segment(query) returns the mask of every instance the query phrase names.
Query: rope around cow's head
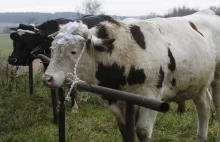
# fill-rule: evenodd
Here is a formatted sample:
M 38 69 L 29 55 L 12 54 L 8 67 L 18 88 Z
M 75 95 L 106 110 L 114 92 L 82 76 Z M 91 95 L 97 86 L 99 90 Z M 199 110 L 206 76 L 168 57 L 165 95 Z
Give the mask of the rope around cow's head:
M 67 30 L 64 32 L 57 32 L 53 34 L 49 35 L 49 37 L 53 37 L 54 39 L 53 43 L 51 44 L 60 44 L 64 45 L 70 39 L 85 39 L 85 37 L 84 37 L 79 34 L 75 33 L 76 31 L 79 27 L 80 23 L 75 22 L 71 22 L 65 25 L 67 26 L 63 28 Z M 80 79 L 77 75 L 77 69 L 78 65 L 83 53 L 84 53 L 86 47 L 86 43 L 85 43 L 81 52 L 79 56 L 76 61 L 75 66 L 74 64 L 74 69 L 73 73 L 67 73 L 67 75 L 66 79 L 71 82 L 71 86 L 66 96 L 66 101 L 70 101 L 71 99 L 70 95 L 73 90 L 77 90 L 77 88 L 76 86 L 78 82 L 85 82 L 81 80 Z
M 86 82 L 81 80 L 80 79 L 77 75 L 77 71 L 78 65 L 83 53 L 84 53 L 86 46 L 86 44 L 84 44 L 83 48 L 79 56 L 76 61 L 74 68 L 74 70 L 73 74 L 71 73 L 67 73 L 67 80 L 71 81 L 72 83 L 67 95 L 66 98 L 67 101 L 70 101 L 71 99 L 70 95 L 74 88 L 75 91 L 76 89 L 77 91 L 77 86 L 76 88 L 77 83 L 82 82 Z

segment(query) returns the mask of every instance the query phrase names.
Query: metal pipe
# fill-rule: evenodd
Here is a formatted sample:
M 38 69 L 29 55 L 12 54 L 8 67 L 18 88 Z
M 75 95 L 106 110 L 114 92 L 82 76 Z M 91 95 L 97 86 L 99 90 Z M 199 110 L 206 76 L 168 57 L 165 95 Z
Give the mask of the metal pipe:
M 38 54 L 37 57 L 38 58 L 40 59 L 44 62 L 48 62 L 49 63 L 50 62 L 50 58 L 42 54 Z
M 32 60 L 29 64 L 29 91 L 30 95 L 32 95 L 34 91 L 33 86 L 33 65 Z
M 52 103 L 53 115 L 53 119 L 54 117 L 53 122 L 56 124 L 58 124 L 58 113 L 57 109 L 58 105 L 58 91 L 57 90 L 59 89 L 51 89 L 51 97 Z
M 65 99 L 64 92 L 63 88 L 58 88 L 59 97 L 60 101 L 59 108 L 59 142 L 65 142 L 65 102 L 64 104 Z
M 128 103 L 126 103 L 126 118 L 125 125 L 124 129 L 125 127 L 124 133 L 125 131 L 125 142 L 135 142 L 135 109 L 134 104 Z
M 111 99 L 116 99 L 120 100 L 125 101 L 128 103 L 135 104 L 144 107 L 161 112 L 167 112 L 169 109 L 169 105 L 168 103 L 157 100 L 143 96 L 127 92 L 117 90 L 108 88 L 95 85 L 92 85 L 84 82 L 81 82 L 77 83 L 77 88 L 88 92 L 92 92 L 97 94 L 101 94 L 104 98 Z

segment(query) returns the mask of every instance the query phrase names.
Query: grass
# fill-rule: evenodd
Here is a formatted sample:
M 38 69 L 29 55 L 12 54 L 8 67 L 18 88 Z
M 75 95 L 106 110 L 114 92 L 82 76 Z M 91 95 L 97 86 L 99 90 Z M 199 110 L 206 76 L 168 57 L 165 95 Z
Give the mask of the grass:
M 0 34 L 0 55 L 4 57 L 8 57 L 12 51 L 13 49 L 12 40 L 10 39 L 10 35 L 8 34 Z
M 40 79 L 41 75 L 35 77 L 34 82 L 35 91 L 33 97 L 28 94 L 27 74 L 16 76 L 13 72 L 12 67 L 8 66 L 5 64 L 0 64 L 0 142 L 55 142 L 59 140 L 58 135 L 58 126 L 52 123 L 53 117 L 51 103 L 50 90 L 43 85 Z M 120 133 L 117 127 L 116 121 L 113 114 L 108 109 L 101 98 L 93 94 L 92 95 L 88 102 L 78 102 L 79 108 L 79 113 L 75 114 L 71 114 L 70 104 L 66 102 L 66 142 L 122 142 Z M 150 142 L 190 142 L 195 141 L 196 137 L 197 119 L 194 107 L 191 101 L 188 101 L 186 106 L 186 111 L 183 115 L 176 112 L 176 104 L 172 103 L 171 105 L 171 109 L 167 114 L 159 113 L 156 120 L 152 137 Z M 216 141 L 217 131 L 216 115 L 212 105 L 212 112 L 210 115 L 211 120 L 209 126 L 208 141 L 211 142 Z M 1 48 L 6 55 L 11 49 L 9 42 L 8 35 L 0 35 L 0 40 Z M 3 47 L 1 41 L 5 42 Z M 13 78 L 9 77 L 12 73 Z M 2 59 L 0 63 L 3 63 Z
M 0 141 L 3 142 L 25 141 L 32 142 L 51 142 L 58 141 L 58 126 L 52 123 L 53 118 L 51 104 L 50 90 L 41 84 L 40 75 L 35 78 L 35 94 L 31 97 L 27 91 L 22 91 L 25 89 L 20 89 L 20 92 L 16 91 L 15 84 L 12 84 L 12 90 L 8 92 L 7 85 L 0 87 Z M 101 98 L 93 94 L 92 93 L 88 102 L 78 102 L 79 108 L 79 113 L 75 114 L 71 113 L 70 103 L 66 103 L 66 138 L 67 142 L 122 142 L 120 133 L 117 127 L 116 121 L 113 114 L 108 109 Z M 172 103 L 171 105 L 171 109 L 167 114 L 159 113 L 156 120 L 152 137 L 151 142 L 182 142 L 195 141 L 196 136 L 197 120 L 196 114 L 192 102 L 188 100 L 186 112 L 183 114 L 176 113 L 176 104 Z M 210 115 L 211 119 L 209 126 L 208 142 L 215 141 L 217 134 L 217 125 L 215 113 L 213 111 Z M 13 81 L 16 82 L 16 76 Z M 212 105 L 212 111 L 214 110 Z
M 0 106 L 0 141 L 8 142 L 9 141 L 29 141 L 27 142 L 44 141 L 51 142 L 58 141 L 58 129 L 56 125 L 52 123 L 53 118 L 51 105 L 50 94 L 49 89 L 45 87 L 40 84 L 36 84 L 40 80 L 38 77 L 38 81 L 35 81 L 35 93 L 33 96 L 30 96 L 21 91 L 21 93 L 17 93 L 15 89 L 13 92 L 4 91 L 8 89 L 0 88 L 1 93 Z M 80 109 L 80 113 L 76 114 L 72 114 L 69 103 L 66 104 L 66 137 L 67 141 L 80 142 L 89 141 L 93 142 L 102 140 L 104 141 L 106 140 L 118 142 L 121 138 L 119 131 L 118 131 L 114 117 L 110 112 L 105 106 L 103 101 L 98 96 L 93 95 L 88 103 L 84 102 L 79 102 Z

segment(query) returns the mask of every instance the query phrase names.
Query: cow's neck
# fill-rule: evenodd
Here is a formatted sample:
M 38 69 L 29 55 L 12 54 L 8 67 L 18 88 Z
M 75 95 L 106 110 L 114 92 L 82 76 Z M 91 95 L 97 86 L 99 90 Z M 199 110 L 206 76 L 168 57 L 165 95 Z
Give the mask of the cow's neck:
M 81 58 L 78 65 L 77 70 L 77 76 L 82 80 L 87 82 L 88 83 L 93 84 L 97 84 L 97 81 L 95 77 L 96 67 L 97 69 L 96 65 L 95 60 L 90 56 L 86 53 L 84 53 Z

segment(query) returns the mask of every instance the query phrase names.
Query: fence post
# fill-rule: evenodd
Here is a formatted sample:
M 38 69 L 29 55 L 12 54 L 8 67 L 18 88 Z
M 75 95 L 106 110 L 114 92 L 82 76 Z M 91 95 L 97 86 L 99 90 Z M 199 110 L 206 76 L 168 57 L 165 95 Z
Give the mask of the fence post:
M 31 96 L 33 93 L 33 62 L 32 60 L 29 64 L 29 92 Z
M 77 84 L 77 89 L 80 89 L 87 92 L 90 92 L 102 95 L 103 97 L 108 98 L 121 100 L 126 102 L 126 112 L 125 133 L 125 142 L 134 142 L 135 140 L 135 105 L 137 105 L 150 109 L 162 112 L 167 112 L 169 109 L 169 105 L 168 103 L 157 100 L 150 98 L 149 98 L 135 94 L 117 90 L 109 88 L 99 86 L 85 83 L 86 82 L 80 82 L 78 83 Z M 60 110 L 59 113 L 59 142 L 65 142 L 65 108 L 64 104 L 65 98 L 63 88 L 59 88 Z
M 126 113 L 125 128 L 125 142 L 135 142 L 135 132 L 134 134 L 135 130 L 135 109 L 134 104 L 126 102 Z
M 63 88 L 58 88 L 59 98 L 60 102 L 59 107 L 59 142 L 65 142 L 65 105 L 64 100 L 65 102 L 65 97 Z
M 58 105 L 58 97 L 57 99 L 58 95 L 57 93 L 58 93 L 57 89 L 51 89 L 51 98 L 52 102 L 53 116 L 53 122 L 56 124 L 58 124 L 58 113 L 57 109 Z

